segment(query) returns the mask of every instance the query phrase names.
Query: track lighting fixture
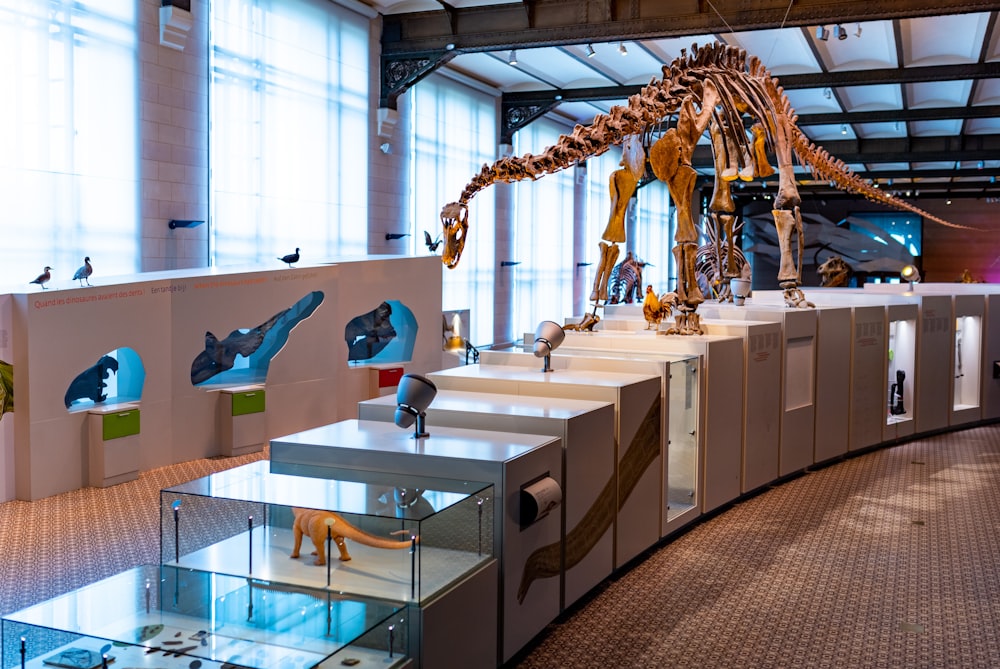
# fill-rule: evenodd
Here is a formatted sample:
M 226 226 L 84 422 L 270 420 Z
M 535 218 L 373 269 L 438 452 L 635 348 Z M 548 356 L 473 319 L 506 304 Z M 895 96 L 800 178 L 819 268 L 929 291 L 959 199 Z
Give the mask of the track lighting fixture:
M 832 98 L 832 89 L 828 87 L 823 90 L 823 94 L 825 98 L 829 100 L 830 99 Z
M 843 40 L 847 38 L 847 31 L 842 25 L 838 24 L 835 29 L 835 34 L 838 40 Z
M 846 123 L 841 125 L 841 134 L 845 136 L 848 132 L 847 124 Z
M 586 56 L 589 58 L 593 58 L 596 54 L 596 52 L 593 47 L 591 43 L 587 45 L 587 49 Z
M 861 23 L 858 23 L 856 29 L 855 36 L 859 38 L 861 37 L 862 33 L 862 28 L 860 24 Z
M 977 168 L 981 170 L 984 169 L 984 162 L 983 160 L 979 160 L 977 164 Z
M 829 30 L 824 26 L 818 26 L 816 30 L 816 39 L 823 41 L 827 41 L 830 35 Z
M 508 60 L 508 64 L 515 67 L 518 63 L 516 52 L 516 48 L 510 52 Z
M 619 45 L 618 49 L 619 53 L 623 56 L 627 56 L 628 52 L 624 42 L 620 42 Z

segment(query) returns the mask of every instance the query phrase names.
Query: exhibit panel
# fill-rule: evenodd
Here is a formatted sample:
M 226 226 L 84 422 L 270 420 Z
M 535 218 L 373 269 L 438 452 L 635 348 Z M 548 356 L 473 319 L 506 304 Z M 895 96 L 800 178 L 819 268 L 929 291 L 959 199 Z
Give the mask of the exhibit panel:
M 746 493 L 758 489 L 778 478 L 779 462 L 781 400 L 781 325 L 774 322 L 706 319 L 701 323 L 708 334 L 740 338 L 744 345 L 743 366 L 744 387 L 743 402 L 738 413 L 735 406 L 729 406 L 729 420 L 740 419 L 743 424 L 743 439 L 741 465 L 741 492 Z
M 816 309 L 791 309 L 783 305 L 751 304 L 742 306 L 726 305 L 711 305 L 706 314 L 717 313 L 720 318 L 780 323 L 781 330 L 779 358 L 781 367 L 780 400 L 779 476 L 787 476 L 814 463 L 814 442 L 816 409 L 816 360 L 818 341 L 818 319 Z
M 698 441 L 702 450 L 700 493 L 703 513 L 711 511 L 739 497 L 741 493 L 743 422 L 731 419 L 732 407 L 743 405 L 744 381 L 744 346 L 741 338 L 711 335 L 689 336 L 667 336 L 639 333 L 598 332 L 593 334 L 569 333 L 560 351 L 587 350 L 604 355 L 641 359 L 647 356 L 697 356 L 701 363 L 697 371 L 699 396 Z
M 445 370 L 427 375 L 439 388 L 483 392 L 509 393 L 542 397 L 559 397 L 610 402 L 614 404 L 616 412 L 616 467 L 614 483 L 606 489 L 614 498 L 615 568 L 620 567 L 660 539 L 661 521 L 662 454 L 663 414 L 660 393 L 662 378 L 658 375 L 576 369 L 560 369 L 547 373 L 518 365 L 478 364 Z M 562 358 L 553 355 L 554 365 Z
M 851 402 L 849 440 L 848 450 L 858 450 L 878 444 L 882 441 L 883 426 L 885 422 L 885 403 L 886 391 L 885 360 L 887 355 L 886 318 L 886 306 L 860 306 L 853 309 L 852 325 L 853 331 L 851 366 Z
M 170 304 L 169 281 L 116 282 L 109 278 L 104 285 L 12 295 L 12 341 L 14 345 L 14 369 L 31 370 L 31 383 L 23 383 L 14 417 L 15 451 L 15 497 L 29 501 L 89 485 L 88 410 L 99 404 L 128 402 L 137 404 L 142 413 L 145 430 L 150 438 L 135 441 L 135 454 L 140 470 L 159 465 L 162 451 L 169 452 L 172 432 L 170 386 L 164 381 L 170 374 Z
M 949 416 L 953 406 L 952 379 L 955 346 L 954 327 L 954 318 L 952 314 L 952 297 L 948 295 L 921 295 L 917 340 L 917 376 L 914 401 L 915 409 L 916 434 L 946 429 L 949 424 Z
M 323 468 L 353 469 L 371 473 L 447 478 L 487 482 L 495 487 L 493 510 L 493 539 L 500 565 L 499 606 L 501 663 L 506 661 L 559 614 L 561 529 L 558 507 L 561 502 L 562 445 L 559 438 L 436 426 L 429 430 L 430 436 L 418 439 L 393 424 L 371 421 L 348 420 L 271 440 L 270 461 L 272 472 L 321 476 Z
M 844 418 L 849 417 L 851 368 L 846 362 L 850 361 L 852 338 L 852 310 L 847 307 L 817 307 L 817 333 L 815 384 L 815 394 L 814 463 L 821 463 L 846 454 L 849 437 L 849 421 Z
M 426 411 L 426 424 L 431 431 L 437 425 L 443 426 L 552 436 L 560 438 L 563 448 L 563 502 L 559 508 L 562 518 L 562 553 L 560 558 L 562 575 L 561 610 L 571 605 L 613 572 L 613 528 L 610 523 L 602 532 L 595 529 L 592 518 L 611 511 L 613 500 L 601 493 L 614 482 L 615 462 L 615 412 L 613 403 L 560 398 L 507 395 L 440 390 Z M 393 422 L 397 404 L 395 397 L 386 396 L 360 402 L 358 406 L 358 419 Z
M 424 626 L 425 621 L 474 599 L 489 610 L 496 610 L 498 580 L 494 550 L 494 488 L 488 483 L 318 466 L 290 465 L 287 473 L 271 472 L 271 463 L 260 461 L 161 490 L 161 562 L 186 569 L 209 569 L 246 578 L 265 579 L 293 588 L 311 588 L 409 604 L 410 655 L 419 663 L 423 656 L 451 652 L 460 663 L 481 662 L 484 655 L 495 663 L 497 628 L 495 616 L 469 617 L 454 620 L 451 626 L 467 640 L 460 648 Z
M 983 295 L 973 295 L 962 294 L 953 296 L 954 338 L 952 365 L 952 402 L 949 414 L 949 425 L 953 427 L 976 422 L 982 418 L 981 373 L 983 350 L 983 327 L 985 312 L 985 299 Z
M 102 285 L 4 295 L 0 313 L 0 331 L 6 332 L 6 365 L 32 370 L 32 378 L 19 398 L 19 411 L 0 424 L 5 452 L 11 457 L 14 497 L 33 500 L 87 485 L 86 411 L 96 403 L 139 402 L 144 434 L 138 455 L 140 471 L 231 451 L 219 417 L 220 389 L 262 384 L 267 395 L 264 439 L 355 415 L 357 402 L 371 395 L 369 365 L 391 361 L 417 373 L 440 366 L 441 268 L 439 258 L 378 256 L 294 268 L 264 269 L 255 266 L 166 271 L 119 277 L 102 277 Z M 66 464 L 57 470 L 44 464 L 57 460 Z
M 886 382 L 888 390 L 886 405 L 886 418 L 882 440 L 886 442 L 913 435 L 915 426 L 915 408 L 913 402 L 914 380 L 916 376 L 916 351 L 918 308 L 917 304 L 889 304 L 887 313 L 888 325 L 888 349 L 886 361 L 887 377 Z
M 243 667 L 247 669 L 300 668 L 345 663 L 360 667 L 411 667 L 408 610 L 404 605 L 328 591 L 293 587 L 263 579 L 238 577 L 172 567 L 147 565 L 138 567 L 5 616 L 2 621 L 3 667 L 81 669 L 154 666 L 169 669 Z
M 0 293 L 0 502 L 15 499 L 15 440 L 14 425 L 15 419 L 13 415 L 14 405 L 14 354 L 12 324 L 12 301 L 10 295 Z

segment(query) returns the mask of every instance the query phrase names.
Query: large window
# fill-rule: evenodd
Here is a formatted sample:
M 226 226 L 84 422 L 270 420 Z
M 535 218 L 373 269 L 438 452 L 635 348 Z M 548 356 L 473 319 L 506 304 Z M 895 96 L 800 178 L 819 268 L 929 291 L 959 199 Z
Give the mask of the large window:
M 514 334 L 518 339 L 525 332 L 534 332 L 539 321 L 548 320 L 562 323 L 566 317 L 574 315 L 573 295 L 574 187 L 574 170 L 566 169 L 533 181 L 518 181 L 514 187 L 514 249 L 512 261 L 521 263 L 505 271 L 513 271 L 514 312 Z M 557 142 L 560 134 L 567 133 L 571 129 L 543 117 L 518 131 L 515 137 L 514 155 L 538 154 Z
M 658 295 L 676 288 L 676 275 L 672 253 L 675 224 L 667 185 L 655 180 L 639 188 L 630 205 L 634 210 L 634 225 L 626 225 L 629 237 L 620 249 L 619 262 L 623 261 L 627 249 L 632 250 L 638 259 L 647 263 L 643 271 L 643 283 L 653 286 Z M 600 156 L 588 160 L 588 221 L 584 231 L 587 240 L 585 249 L 587 261 L 595 264 L 588 267 L 591 282 L 598 260 L 598 245 L 611 213 L 611 200 L 609 190 L 609 181 L 612 173 L 619 168 L 622 155 L 621 148 L 616 146 Z M 641 286 L 639 294 L 644 294 L 645 287 Z M 590 283 L 586 290 L 589 297 Z
M 210 171 L 213 264 L 224 265 L 251 262 L 269 262 L 301 246 L 303 261 L 315 261 L 332 256 L 365 253 L 367 246 L 367 209 L 369 20 L 326 0 L 229 0 L 212 3 Z
M 677 271 L 672 252 L 676 227 L 676 210 L 672 207 L 667 185 L 659 181 L 653 181 L 640 188 L 637 193 L 636 234 L 633 242 L 636 256 L 647 263 L 643 271 L 643 282 L 648 285 L 653 285 L 656 293 L 660 294 L 676 289 Z
M 39 274 L 45 265 L 53 267 L 53 281 L 69 280 L 87 254 L 104 275 L 132 273 L 140 269 L 138 222 L 136 2 L 127 0 L 0 0 L 0 195 L 3 235 L 0 256 L 4 282 L 25 283 Z
M 416 253 L 424 253 L 424 231 L 436 239 L 440 233 L 440 212 L 443 205 L 458 200 L 465 186 L 484 164 L 492 164 L 496 157 L 496 98 L 436 73 L 411 88 L 411 183 L 413 227 L 411 233 Z M 468 240 L 459 264 L 455 269 L 444 270 L 442 303 L 444 311 L 470 309 L 470 342 L 479 346 L 493 343 L 494 278 L 495 256 L 494 250 L 495 188 L 486 188 L 470 201 Z

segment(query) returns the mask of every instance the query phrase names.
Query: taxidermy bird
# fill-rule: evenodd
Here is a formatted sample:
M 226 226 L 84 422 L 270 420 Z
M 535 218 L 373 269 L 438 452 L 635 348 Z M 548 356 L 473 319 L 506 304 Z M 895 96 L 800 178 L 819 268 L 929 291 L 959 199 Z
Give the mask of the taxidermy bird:
M 662 317 L 661 310 L 661 305 L 658 297 L 654 291 L 652 285 L 647 286 L 642 308 L 644 317 L 647 322 L 647 329 L 651 329 L 654 325 L 658 325 Z
M 45 283 L 47 283 L 51 278 L 51 267 L 47 266 L 44 269 L 43 273 L 38 276 L 33 280 L 28 283 L 36 284 L 40 285 L 44 289 L 46 289 Z
M 288 254 L 282 257 L 277 258 L 291 267 L 295 263 L 299 261 L 300 257 L 299 248 L 297 247 L 294 253 Z
M 73 279 L 81 282 L 80 284 L 82 287 L 84 281 L 86 281 L 86 285 L 91 285 L 89 282 L 89 277 L 93 271 L 89 256 L 84 258 L 84 265 L 79 268 L 74 274 Z
M 424 231 L 425 244 L 431 253 L 436 253 L 437 250 L 442 241 L 440 234 L 436 239 L 432 241 L 430 234 L 426 231 Z

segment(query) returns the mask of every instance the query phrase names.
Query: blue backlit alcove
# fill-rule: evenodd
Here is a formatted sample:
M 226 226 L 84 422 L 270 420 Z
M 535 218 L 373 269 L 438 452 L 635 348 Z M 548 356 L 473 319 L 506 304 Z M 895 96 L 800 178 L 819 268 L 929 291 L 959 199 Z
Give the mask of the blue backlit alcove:
M 271 360 L 287 343 L 290 333 L 298 324 L 312 315 L 325 298 L 321 291 L 315 291 L 308 294 L 293 305 L 254 327 L 234 330 L 223 339 L 219 339 L 211 332 L 205 333 L 205 349 L 194 358 L 191 368 L 191 384 L 201 388 L 220 388 L 263 383 L 266 379 Z

